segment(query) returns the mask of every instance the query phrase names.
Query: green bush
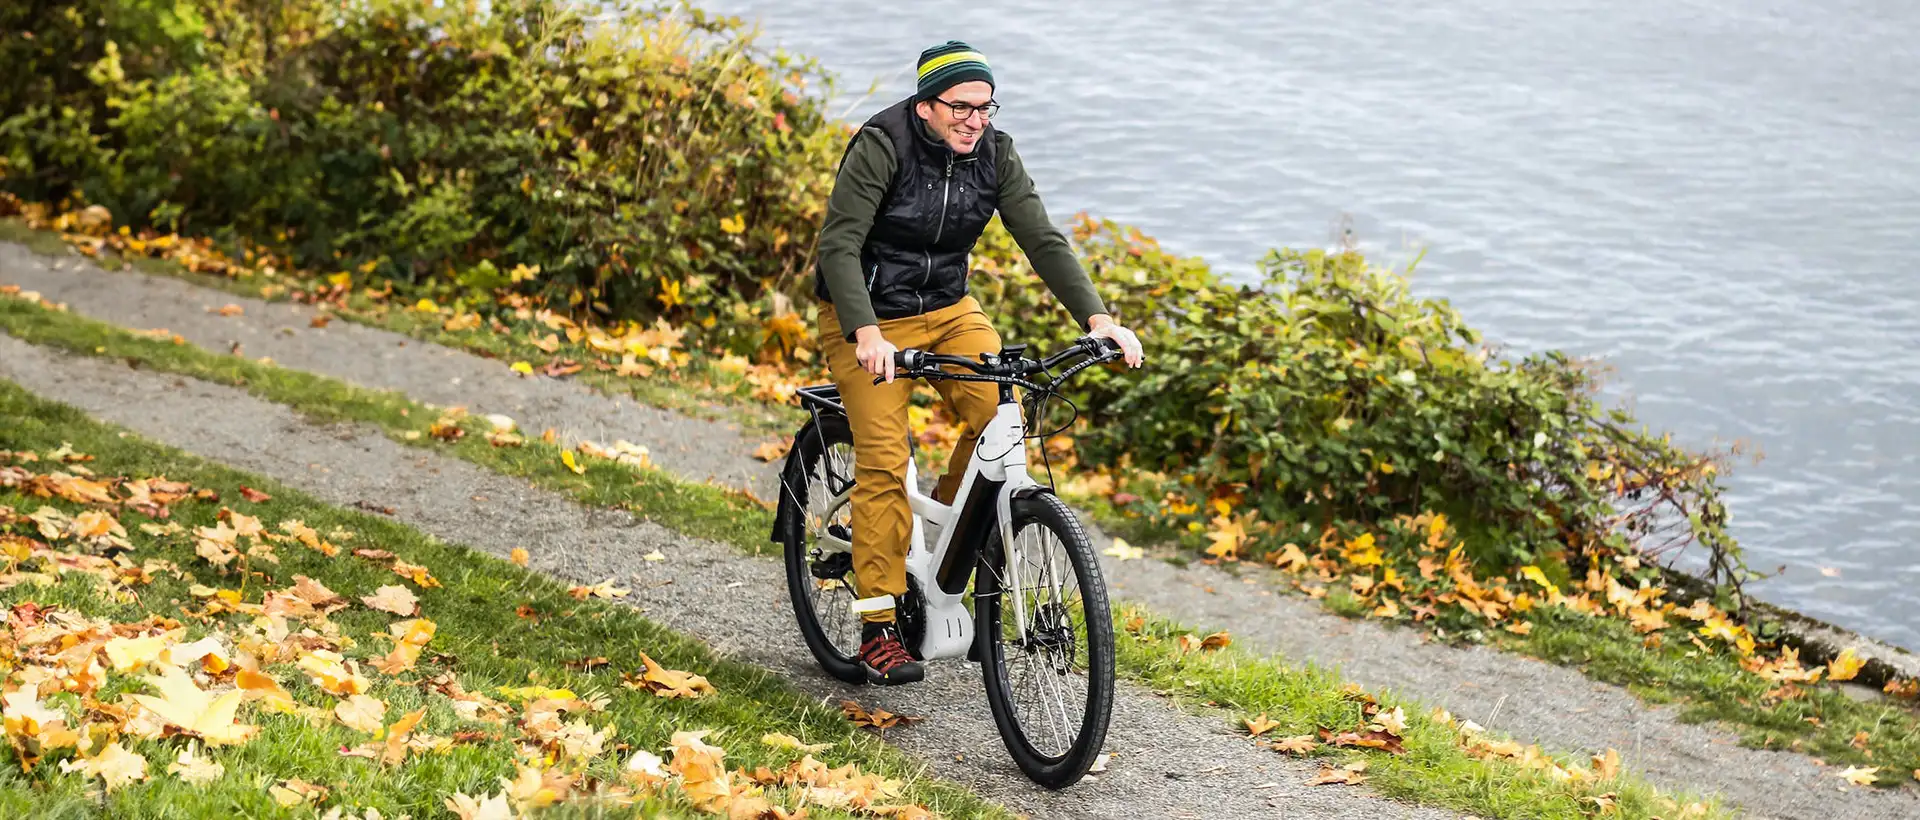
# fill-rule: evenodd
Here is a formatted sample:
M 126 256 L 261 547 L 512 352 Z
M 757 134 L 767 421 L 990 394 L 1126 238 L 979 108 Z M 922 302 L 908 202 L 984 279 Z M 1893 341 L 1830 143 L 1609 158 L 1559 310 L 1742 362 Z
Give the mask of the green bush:
M 488 6 L 397 0 L 339 5 L 319 0 L 92 0 L 84 10 L 35 3 L 5 11 L 8 30 L 34 30 L 32 49 L 8 37 L 0 67 L 37 81 L 5 95 L 0 147 L 12 161 L 7 186 L 28 199 L 58 199 L 73 190 L 130 224 L 271 242 L 301 267 L 331 274 L 375 262 L 369 273 L 451 296 L 462 295 L 474 269 L 540 268 L 531 288 L 602 316 L 663 314 L 708 330 L 708 341 L 749 349 L 757 319 L 772 312 L 776 287 L 797 291 L 845 129 L 829 123 L 807 88 L 818 76 L 811 63 L 762 51 L 739 23 L 680 8 L 610 6 L 624 22 L 599 25 L 565 0 L 505 0 Z M 463 295 L 491 302 L 485 289 Z M 221 20 L 221 41 L 207 38 Z

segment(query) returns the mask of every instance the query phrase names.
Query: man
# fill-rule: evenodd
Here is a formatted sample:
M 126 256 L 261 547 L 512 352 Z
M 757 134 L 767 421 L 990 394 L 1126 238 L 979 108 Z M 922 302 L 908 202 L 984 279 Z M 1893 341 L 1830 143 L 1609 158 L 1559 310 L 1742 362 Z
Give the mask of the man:
M 1143 354 L 1137 337 L 1112 319 L 1062 233 L 1053 226 L 1008 136 L 992 128 L 994 81 L 985 58 L 962 41 L 948 41 L 919 55 L 916 93 L 868 119 L 842 157 L 820 238 L 816 294 L 831 304 L 821 315 L 820 342 L 848 413 L 854 439 L 856 487 L 851 498 L 853 562 L 863 626 L 860 659 L 870 682 L 889 685 L 918 681 L 923 676 L 895 629 L 895 603 L 907 590 L 905 562 L 912 521 L 904 484 L 909 457 L 909 382 L 895 380 L 894 352 L 905 347 L 971 357 L 1001 351 L 1001 338 L 966 287 L 969 253 L 996 210 L 1046 285 L 1090 335 L 1117 340 L 1129 365 L 1139 367 Z M 933 384 L 963 422 L 961 442 L 935 495 L 950 504 L 971 456 L 975 438 L 996 413 L 997 389 L 991 384 L 942 380 Z

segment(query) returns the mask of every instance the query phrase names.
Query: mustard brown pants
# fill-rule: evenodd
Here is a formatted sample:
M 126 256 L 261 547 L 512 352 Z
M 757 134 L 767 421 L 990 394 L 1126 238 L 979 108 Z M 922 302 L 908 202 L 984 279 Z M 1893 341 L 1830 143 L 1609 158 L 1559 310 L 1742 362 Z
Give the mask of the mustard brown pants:
M 833 309 L 821 311 L 819 339 L 848 416 L 854 443 L 854 488 L 851 495 L 852 555 L 857 594 L 863 599 L 891 595 L 897 602 L 907 589 L 905 557 L 909 547 L 911 514 L 904 480 L 910 456 L 908 407 L 914 380 L 896 378 L 891 384 L 873 384 L 874 377 L 858 364 L 855 345 L 846 341 Z M 970 296 L 951 306 L 911 317 L 878 321 L 883 336 L 896 347 L 977 358 L 981 353 L 998 353 L 1002 340 L 976 300 Z M 991 383 L 937 380 L 931 384 L 962 421 L 960 441 L 935 494 L 942 503 L 951 503 L 971 458 L 977 438 L 997 412 L 997 386 Z M 861 613 L 865 622 L 894 621 L 894 611 L 888 609 Z

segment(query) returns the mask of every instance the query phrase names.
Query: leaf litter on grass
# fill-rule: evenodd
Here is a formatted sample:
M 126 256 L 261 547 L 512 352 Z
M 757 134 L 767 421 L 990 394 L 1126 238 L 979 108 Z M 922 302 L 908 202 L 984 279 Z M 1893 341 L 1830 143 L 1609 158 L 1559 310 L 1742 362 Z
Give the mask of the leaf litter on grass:
M 206 787 L 233 776 L 221 758 L 260 737 L 259 718 L 277 713 L 301 718 L 310 729 L 339 725 L 365 738 L 337 752 L 381 769 L 403 767 L 415 756 L 446 753 L 457 744 L 509 739 L 516 775 L 500 778 L 494 791 L 445 794 L 442 805 L 459 817 L 512 819 L 558 804 L 620 806 L 675 793 L 702 811 L 737 817 L 800 817 L 809 807 L 871 816 L 930 817 L 927 808 L 901 801 L 903 782 L 861 772 L 855 763 L 832 768 L 812 757 L 831 744 L 808 744 L 783 733 L 765 733 L 763 743 L 805 754 L 783 769 L 727 769 L 724 748 L 705 742 L 712 730 L 678 731 L 660 754 L 622 742 L 605 697 L 540 686 L 500 687 L 506 701 L 464 689 L 456 671 L 422 672 L 417 665 L 438 630 L 411 588 L 438 587 L 431 570 L 379 549 L 355 548 L 351 558 L 380 566 L 405 580 L 353 599 L 304 574 L 285 587 L 269 582 L 279 546 L 299 546 L 332 558 L 352 533 L 321 534 L 295 520 L 273 523 L 222 507 L 215 525 L 187 530 L 168 521 L 176 503 L 215 503 L 219 495 L 157 476 L 137 480 L 95 477 L 71 452 L 55 457 L 0 451 L 0 492 L 84 505 L 76 515 L 45 505 L 25 514 L 0 504 L 0 591 L 60 584 L 70 576 L 87 580 L 114 602 L 143 603 L 141 588 L 171 575 L 190 588 L 175 617 L 155 614 L 130 622 L 91 616 L 69 605 L 14 598 L 0 645 L 12 666 L 0 684 L 0 712 L 13 760 L 32 778 L 51 770 L 95 779 L 108 794 L 162 777 Z M 376 810 L 328 804 L 339 785 L 288 776 L 270 779 L 265 791 L 280 807 L 312 806 L 340 819 L 379 817 Z M 643 654 L 644 671 L 621 682 L 663 698 L 702 698 L 716 692 L 705 676 L 666 667 Z M 132 513 L 154 520 L 133 527 L 143 538 L 178 539 L 202 564 L 186 567 L 141 555 L 119 516 Z M 363 639 L 350 636 L 329 616 L 357 607 L 395 617 Z M 424 724 L 439 703 L 462 725 L 448 736 L 429 732 Z M 916 719 L 860 709 L 861 723 L 881 728 Z M 612 598 L 627 592 L 608 583 L 575 589 L 576 598 Z M 590 768 L 621 754 L 627 759 L 613 779 L 593 777 Z M 196 571 L 239 581 L 239 590 L 205 586 Z M 291 694 L 285 683 L 311 683 L 323 703 Z M 411 691 L 403 714 L 390 699 Z

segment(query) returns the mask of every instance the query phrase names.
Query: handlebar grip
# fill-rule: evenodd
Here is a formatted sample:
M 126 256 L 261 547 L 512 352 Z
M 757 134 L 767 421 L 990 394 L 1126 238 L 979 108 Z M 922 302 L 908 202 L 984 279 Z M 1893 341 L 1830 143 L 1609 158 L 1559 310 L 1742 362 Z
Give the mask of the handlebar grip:
M 894 356 L 894 362 L 897 370 L 909 370 L 917 368 L 921 362 L 922 352 L 916 349 L 897 350 Z
M 1123 350 L 1120 344 L 1117 340 L 1107 337 L 1090 338 L 1095 353 L 1118 353 Z

